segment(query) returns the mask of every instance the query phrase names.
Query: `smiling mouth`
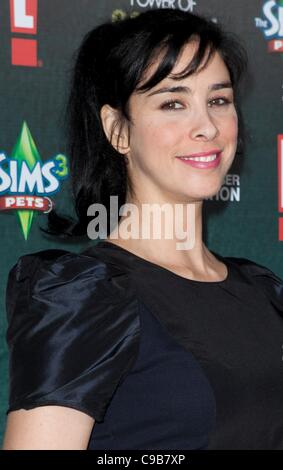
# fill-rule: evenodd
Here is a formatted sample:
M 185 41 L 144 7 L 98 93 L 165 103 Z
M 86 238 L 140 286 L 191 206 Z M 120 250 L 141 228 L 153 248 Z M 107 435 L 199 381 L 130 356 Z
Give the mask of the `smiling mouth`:
M 213 153 L 205 155 L 189 156 L 184 156 L 176 157 L 181 161 L 183 161 L 183 163 L 187 164 L 197 169 L 208 169 L 217 168 L 220 163 L 222 154 L 221 150 Z
M 176 157 L 184 160 L 190 160 L 204 162 L 211 162 L 215 160 L 220 153 L 216 154 L 213 154 L 209 156 L 193 157 Z

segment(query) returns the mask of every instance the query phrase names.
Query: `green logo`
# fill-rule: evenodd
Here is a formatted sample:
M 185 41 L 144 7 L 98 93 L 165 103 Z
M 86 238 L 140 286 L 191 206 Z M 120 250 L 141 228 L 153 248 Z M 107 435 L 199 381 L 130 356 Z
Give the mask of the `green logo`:
M 7 158 L 4 153 L 0 153 L 0 211 L 15 210 L 19 219 L 21 230 L 26 241 L 33 221 L 38 212 L 48 213 L 52 210 L 53 204 L 49 196 L 56 193 L 60 190 L 61 181 L 67 178 L 69 173 L 68 168 L 67 159 L 64 155 L 60 154 L 45 162 L 42 161 L 39 153 L 30 131 L 26 122 L 24 122 L 19 136 L 11 154 L 11 158 Z

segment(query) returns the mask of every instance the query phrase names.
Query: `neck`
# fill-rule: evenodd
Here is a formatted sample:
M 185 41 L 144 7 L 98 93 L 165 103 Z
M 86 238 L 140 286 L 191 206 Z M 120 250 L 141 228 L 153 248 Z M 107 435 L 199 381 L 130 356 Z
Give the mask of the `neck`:
M 108 238 L 111 241 L 157 264 L 169 267 L 178 267 L 187 269 L 193 273 L 207 273 L 208 269 L 215 261 L 213 256 L 206 247 L 202 239 L 202 212 L 203 202 L 199 201 L 186 203 L 170 203 L 166 202 L 160 203 L 155 203 L 128 200 L 126 204 L 135 204 L 131 207 L 130 218 L 128 211 L 122 216 L 118 225 Z

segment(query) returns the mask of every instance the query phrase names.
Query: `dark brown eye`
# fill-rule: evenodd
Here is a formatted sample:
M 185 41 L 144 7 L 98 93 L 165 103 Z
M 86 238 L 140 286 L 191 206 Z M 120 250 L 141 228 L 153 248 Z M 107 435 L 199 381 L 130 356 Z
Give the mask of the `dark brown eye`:
M 175 100 L 169 100 L 167 101 L 161 105 L 161 109 L 173 110 L 182 109 L 183 109 L 183 106 L 179 101 Z
M 220 98 L 215 98 L 209 101 L 209 105 L 212 106 L 224 106 L 230 104 L 232 101 L 225 97 L 218 97 Z

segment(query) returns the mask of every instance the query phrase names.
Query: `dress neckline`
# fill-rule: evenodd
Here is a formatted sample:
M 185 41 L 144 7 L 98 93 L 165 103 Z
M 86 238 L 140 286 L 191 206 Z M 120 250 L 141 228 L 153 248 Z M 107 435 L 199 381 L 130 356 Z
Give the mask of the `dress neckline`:
M 212 250 L 210 250 L 213 255 L 226 266 L 227 274 L 226 278 L 222 280 L 218 281 L 202 281 L 190 279 L 180 275 L 162 266 L 148 260 L 132 252 L 127 249 L 113 243 L 107 240 L 103 239 L 98 242 L 95 246 L 95 249 L 98 245 L 102 248 L 112 249 L 118 253 L 123 255 L 127 255 L 127 259 L 131 262 L 136 262 L 140 264 L 140 265 L 149 266 L 161 272 L 166 273 L 176 278 L 183 280 L 188 283 L 191 283 L 197 285 L 221 285 L 225 284 L 231 280 L 232 274 L 231 270 L 232 266 L 228 260 Z

